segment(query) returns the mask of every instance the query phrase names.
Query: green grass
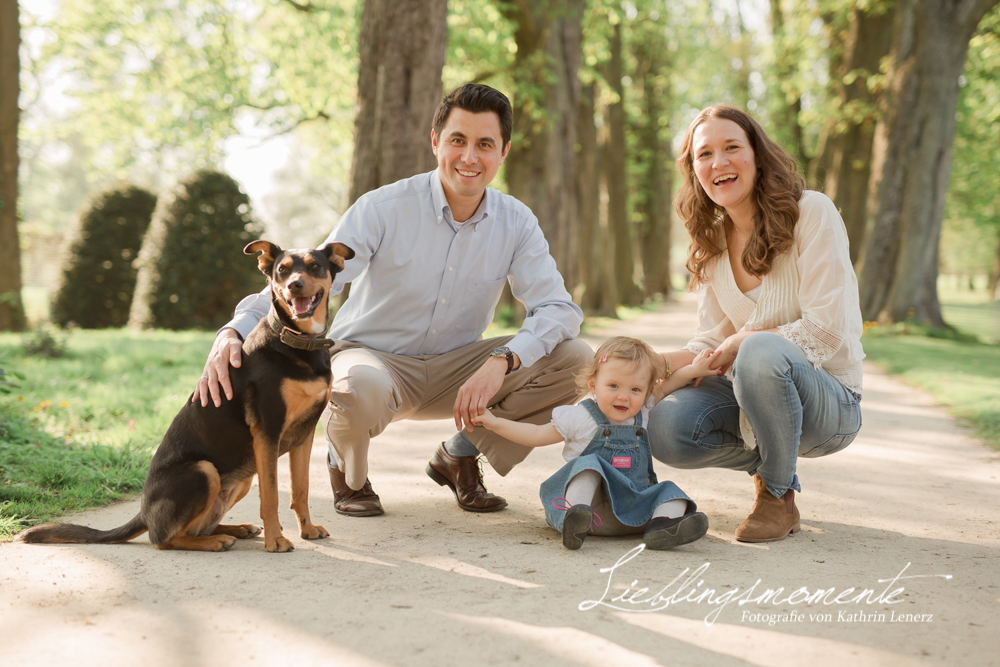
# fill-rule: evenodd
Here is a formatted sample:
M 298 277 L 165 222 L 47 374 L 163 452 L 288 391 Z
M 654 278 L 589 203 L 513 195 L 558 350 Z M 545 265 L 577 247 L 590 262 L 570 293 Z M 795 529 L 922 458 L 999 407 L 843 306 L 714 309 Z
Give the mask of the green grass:
M 1000 344 L 1000 301 L 982 302 L 953 302 L 942 304 L 942 312 L 946 322 L 960 330 L 977 336 L 982 342 L 990 344 Z
M 150 455 L 179 408 L 188 398 L 202 368 L 214 335 L 208 332 L 153 332 L 135 333 L 124 330 L 76 331 L 69 336 L 66 357 L 51 359 L 25 355 L 22 335 L 0 334 L 0 355 L 8 371 L 20 371 L 25 377 L 8 395 L 0 395 L 0 541 L 8 540 L 13 532 L 63 513 L 100 505 L 141 489 Z
M 989 331 L 1000 323 L 1000 317 L 992 304 L 981 304 L 981 308 L 972 319 L 974 326 L 961 327 L 966 331 L 950 332 L 933 331 L 910 325 L 870 328 L 861 341 L 868 358 L 907 383 L 930 393 L 937 402 L 948 407 L 955 416 L 967 421 L 985 442 L 996 450 L 1000 450 L 1000 345 L 968 341 L 961 338 L 975 338 L 970 333 L 978 334 L 981 341 L 985 337 L 975 327 L 981 325 Z M 946 319 L 954 325 L 960 326 L 958 319 L 947 314 L 954 305 L 946 306 Z

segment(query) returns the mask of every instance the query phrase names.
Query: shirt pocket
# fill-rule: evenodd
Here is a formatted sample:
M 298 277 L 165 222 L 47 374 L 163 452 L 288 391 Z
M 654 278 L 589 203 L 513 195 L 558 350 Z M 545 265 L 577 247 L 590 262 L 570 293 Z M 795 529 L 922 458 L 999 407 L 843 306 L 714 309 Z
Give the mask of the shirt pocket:
M 456 330 L 466 332 L 473 332 L 480 334 L 485 331 L 492 321 L 496 305 L 506 282 L 506 276 L 496 279 L 472 278 L 468 279 L 459 315 L 456 324 Z

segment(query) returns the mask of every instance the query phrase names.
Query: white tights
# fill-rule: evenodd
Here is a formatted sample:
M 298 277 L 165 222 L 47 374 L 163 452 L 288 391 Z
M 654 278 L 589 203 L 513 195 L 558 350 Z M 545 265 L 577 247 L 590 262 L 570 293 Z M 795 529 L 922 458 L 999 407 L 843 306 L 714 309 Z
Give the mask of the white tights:
M 585 470 L 574 476 L 567 486 L 565 494 L 566 501 L 571 505 L 583 504 L 593 506 L 596 495 L 601 486 L 601 475 L 594 470 Z M 676 518 L 684 515 L 687 510 L 688 502 L 683 499 L 674 499 L 658 505 L 653 512 L 653 518 L 659 517 Z

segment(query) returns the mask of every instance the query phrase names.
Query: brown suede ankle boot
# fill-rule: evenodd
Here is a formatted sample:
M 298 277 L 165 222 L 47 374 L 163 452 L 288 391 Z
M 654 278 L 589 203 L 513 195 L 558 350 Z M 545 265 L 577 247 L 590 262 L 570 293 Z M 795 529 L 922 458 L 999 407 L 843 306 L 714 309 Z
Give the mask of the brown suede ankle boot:
M 756 499 L 751 512 L 747 519 L 734 531 L 737 541 L 754 543 L 778 541 L 784 539 L 788 534 L 800 531 L 800 515 L 794 501 L 794 490 L 790 489 L 780 498 L 776 498 L 768 491 L 764 482 L 758 474 L 754 478 Z

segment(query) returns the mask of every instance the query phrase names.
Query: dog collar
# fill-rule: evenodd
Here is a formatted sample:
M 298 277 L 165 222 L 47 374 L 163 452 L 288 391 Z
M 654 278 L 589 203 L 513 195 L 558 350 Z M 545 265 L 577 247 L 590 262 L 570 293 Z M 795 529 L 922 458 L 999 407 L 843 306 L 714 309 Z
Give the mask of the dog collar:
M 324 337 L 328 327 L 320 334 L 305 334 L 289 327 L 279 321 L 276 314 L 271 309 L 267 318 L 270 328 L 278 334 L 281 342 L 295 349 L 310 351 L 330 348 L 335 344 L 334 340 Z

